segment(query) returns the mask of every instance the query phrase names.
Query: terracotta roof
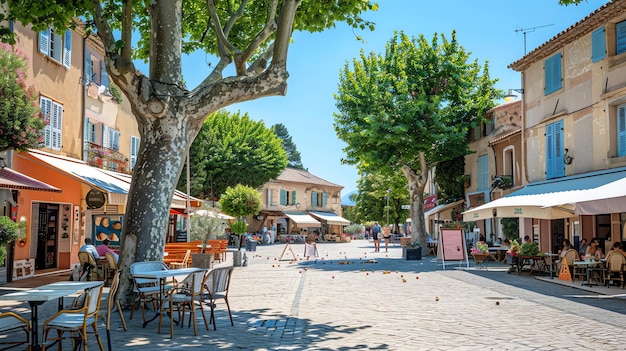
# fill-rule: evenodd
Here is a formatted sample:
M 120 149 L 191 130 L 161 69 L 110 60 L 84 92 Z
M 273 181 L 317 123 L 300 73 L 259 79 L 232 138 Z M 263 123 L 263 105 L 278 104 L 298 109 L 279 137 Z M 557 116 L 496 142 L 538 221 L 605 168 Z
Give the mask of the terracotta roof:
M 577 22 L 548 41 L 538 47 L 520 59 L 510 64 L 508 67 L 516 71 L 521 72 L 528 68 L 533 63 L 545 58 L 561 48 L 566 44 L 571 42 L 593 31 L 610 19 L 615 18 L 626 11 L 626 1 L 622 0 L 612 0 L 607 3 L 581 20 Z
M 329 186 L 338 187 L 343 189 L 343 186 L 338 185 L 327 181 L 312 174 L 306 171 L 301 170 L 292 168 L 286 168 L 276 179 L 276 181 L 292 182 L 297 183 L 313 184 Z

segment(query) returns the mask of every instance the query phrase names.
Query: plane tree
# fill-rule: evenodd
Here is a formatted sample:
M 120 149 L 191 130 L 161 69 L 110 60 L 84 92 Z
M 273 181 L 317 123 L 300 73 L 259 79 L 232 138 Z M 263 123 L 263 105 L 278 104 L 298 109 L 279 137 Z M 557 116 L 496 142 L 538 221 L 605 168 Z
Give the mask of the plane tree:
M 423 205 L 425 188 L 429 176 L 428 171 L 442 161 L 452 159 L 468 153 L 467 131 L 484 119 L 484 112 L 494 106 L 494 101 L 501 93 L 493 87 L 496 81 L 490 78 L 487 61 L 482 67 L 477 60 L 470 60 L 471 53 L 458 43 L 454 31 L 449 39 L 444 35 L 434 34 L 429 42 L 422 34 L 418 38 L 408 36 L 402 32 L 396 32 L 386 45 L 384 54 L 371 53 L 367 55 L 363 52 L 341 70 L 339 87 L 335 97 L 338 111 L 335 115 L 335 130 L 339 138 L 346 142 L 344 162 L 358 165 L 369 173 L 383 172 L 387 175 L 399 170 L 405 175 L 408 184 L 411 224 L 411 234 L 422 246 L 426 246 L 426 234 Z
M 189 147 L 209 114 L 232 104 L 269 96 L 285 95 L 289 73 L 287 69 L 288 47 L 294 30 L 316 32 L 331 28 L 340 21 L 357 28 L 370 28 L 374 25 L 359 16 L 365 11 L 375 9 L 377 5 L 368 0 L 316 1 L 286 0 L 253 1 L 175 0 L 134 1 L 130 0 L 31 0 L 26 7 L 23 1 L 0 0 L 3 10 L 0 20 L 15 20 L 31 26 L 36 32 L 51 25 L 60 30 L 75 25 L 78 17 L 87 25 L 87 32 L 95 33 L 101 39 L 106 53 L 104 61 L 109 77 L 130 103 L 132 112 L 138 123 L 141 144 L 128 197 L 120 248 L 120 266 L 123 270 L 120 289 L 123 303 L 131 296 L 129 266 L 133 261 L 162 260 L 170 204 Z M 197 87 L 186 87 L 182 72 L 182 56 L 199 49 L 213 55 L 212 69 Z M 149 65 L 148 72 L 138 72 L 133 59 L 145 59 Z M 10 42 L 12 33 L 4 28 L 0 34 Z

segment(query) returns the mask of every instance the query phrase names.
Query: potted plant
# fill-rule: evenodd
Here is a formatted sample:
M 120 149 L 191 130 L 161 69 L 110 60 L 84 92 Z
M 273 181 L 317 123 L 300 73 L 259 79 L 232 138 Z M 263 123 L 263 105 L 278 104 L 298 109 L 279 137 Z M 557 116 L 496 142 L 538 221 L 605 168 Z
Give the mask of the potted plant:
M 10 217 L 6 216 L 0 216 L 0 262 L 4 261 L 6 257 L 7 253 L 6 249 L 6 245 L 12 242 L 17 239 L 18 235 L 18 225 Z
M 402 245 L 403 249 L 403 257 L 405 257 L 407 261 L 408 260 L 421 260 L 421 254 L 422 248 L 418 241 L 415 241 L 410 243 Z
M 207 268 L 211 268 L 213 259 L 213 254 L 206 253 L 207 241 L 211 239 L 225 238 L 225 230 L 227 226 L 226 220 L 219 217 L 219 210 L 216 208 L 207 206 L 203 206 L 201 210 L 193 214 L 192 215 L 190 221 L 190 235 L 192 240 L 202 240 L 202 248 L 201 253 L 192 253 L 192 264 L 194 267 Z
M 483 241 L 481 241 L 476 243 L 474 247 L 472 247 L 471 252 L 475 262 L 477 263 L 481 263 L 485 261 L 489 255 L 488 246 L 488 244 Z

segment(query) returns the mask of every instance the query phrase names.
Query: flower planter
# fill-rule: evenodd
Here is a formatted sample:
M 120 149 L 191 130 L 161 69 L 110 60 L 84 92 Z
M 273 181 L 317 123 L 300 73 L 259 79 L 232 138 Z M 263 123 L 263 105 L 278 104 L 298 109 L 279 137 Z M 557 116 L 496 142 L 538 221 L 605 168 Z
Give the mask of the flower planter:
M 193 253 L 192 256 L 192 267 L 197 268 L 212 268 L 213 266 L 213 254 L 203 253 Z
M 406 259 L 407 260 L 420 260 L 422 259 L 421 254 L 421 248 L 410 249 L 404 248 L 403 249 L 403 255 Z

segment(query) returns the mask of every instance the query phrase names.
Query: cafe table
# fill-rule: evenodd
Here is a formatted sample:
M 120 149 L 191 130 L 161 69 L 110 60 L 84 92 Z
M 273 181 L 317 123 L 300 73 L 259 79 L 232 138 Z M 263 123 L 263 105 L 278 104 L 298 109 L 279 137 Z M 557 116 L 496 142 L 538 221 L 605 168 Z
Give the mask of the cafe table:
M 574 261 L 573 263 L 574 267 L 580 268 L 584 268 L 585 269 L 586 279 L 588 279 L 581 284 L 582 285 L 586 285 L 592 287 L 590 286 L 595 285 L 597 286 L 599 284 L 592 284 L 591 281 L 591 268 L 599 266 L 599 265 L 603 263 L 601 261 L 589 260 L 585 260 L 581 261 Z
M 166 284 L 168 278 L 185 277 L 191 274 L 196 272 L 200 272 L 208 270 L 208 268 L 201 268 L 193 267 L 191 268 L 187 268 L 168 270 L 143 271 L 132 274 L 134 278 L 153 279 L 159 280 L 160 293 L 159 302 L 159 307 L 157 312 L 155 316 L 151 319 L 144 322 L 143 327 L 146 327 L 146 325 L 157 318 L 162 313 L 161 308 L 163 305 L 163 300 L 165 296 Z
M 104 282 L 98 281 L 96 282 L 59 282 L 45 285 L 31 289 L 2 295 L 0 295 L 0 300 L 16 301 L 21 302 L 28 302 L 31 308 L 31 344 L 30 349 L 36 351 L 41 350 L 41 345 L 39 341 L 38 326 L 38 306 L 48 301 L 59 300 L 59 309 L 62 309 L 63 303 L 63 297 L 70 296 L 78 291 L 101 285 Z

